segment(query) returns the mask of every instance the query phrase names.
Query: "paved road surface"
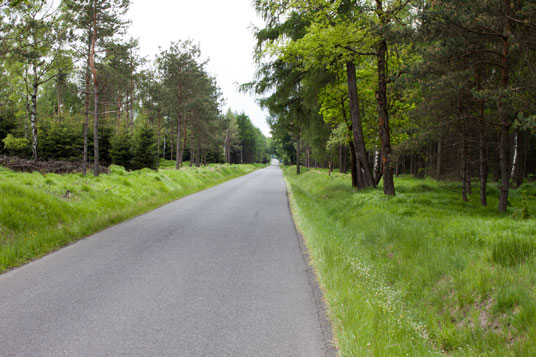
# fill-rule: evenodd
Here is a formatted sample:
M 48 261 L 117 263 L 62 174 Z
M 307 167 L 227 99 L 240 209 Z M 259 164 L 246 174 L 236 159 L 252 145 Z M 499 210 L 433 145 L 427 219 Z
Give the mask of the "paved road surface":
M 304 259 L 289 211 L 281 169 L 277 166 L 272 166 L 190 196 L 90 237 L 44 258 L 0 276 L 0 356 L 318 356 L 332 355 L 330 331 L 315 293 L 316 288 Z

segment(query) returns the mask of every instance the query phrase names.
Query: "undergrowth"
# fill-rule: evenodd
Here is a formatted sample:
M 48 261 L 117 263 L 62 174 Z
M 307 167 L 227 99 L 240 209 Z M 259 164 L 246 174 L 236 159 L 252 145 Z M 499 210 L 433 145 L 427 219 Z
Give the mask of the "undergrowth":
M 536 212 L 536 184 L 530 183 L 510 192 L 509 214 L 497 213 L 498 190 L 490 183 L 488 207 L 481 207 L 476 194 L 467 203 L 461 200 L 457 183 L 439 183 L 430 179 L 421 180 L 408 177 L 396 178 L 397 197 L 386 197 L 380 188 L 358 193 L 351 188 L 348 175 L 331 174 L 321 170 L 307 170 L 298 177 L 293 166 L 283 170 L 291 192 L 291 203 L 297 224 L 304 234 L 327 301 L 341 356 L 375 355 L 382 356 L 451 354 L 456 355 L 536 355 L 536 223 L 527 216 L 527 212 Z
M 78 239 L 187 195 L 250 172 L 263 165 L 210 165 L 202 168 L 163 169 L 157 172 L 147 169 L 129 172 L 118 166 L 111 166 L 110 173 L 95 177 L 89 175 L 85 177 L 80 174 L 69 174 L 65 175 L 33 173 L 17 173 L 0 167 L 0 272 L 22 264 L 66 245 Z M 168 162 L 164 162 L 166 168 L 172 165 Z

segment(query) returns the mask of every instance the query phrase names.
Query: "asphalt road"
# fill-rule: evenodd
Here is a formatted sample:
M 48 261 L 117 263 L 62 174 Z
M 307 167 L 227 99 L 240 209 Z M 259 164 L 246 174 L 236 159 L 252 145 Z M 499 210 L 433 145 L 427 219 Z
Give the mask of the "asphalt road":
M 0 356 L 318 356 L 333 355 L 330 327 L 326 320 L 316 284 L 303 255 L 303 246 L 297 234 L 290 214 L 281 169 L 277 166 L 272 166 L 169 204 L 149 213 L 113 227 L 27 265 L 0 276 Z

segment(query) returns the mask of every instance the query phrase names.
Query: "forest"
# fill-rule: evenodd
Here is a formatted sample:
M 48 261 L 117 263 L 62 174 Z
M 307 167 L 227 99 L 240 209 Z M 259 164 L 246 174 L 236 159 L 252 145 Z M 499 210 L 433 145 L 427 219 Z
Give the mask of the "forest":
M 112 164 L 131 170 L 146 168 L 157 169 L 160 159 L 174 160 L 177 169 L 185 164 L 198 167 L 210 163 L 260 163 L 268 161 L 268 141 L 245 113 L 223 112 L 224 99 L 214 76 L 207 69 L 208 62 L 201 53 L 200 45 L 191 40 L 176 40 L 152 59 L 141 57 L 137 40 L 126 36 L 129 22 L 124 18 L 130 4 L 130 0 L 65 0 L 60 2 L 39 0 L 1 0 L 0 5 L 0 154 L 3 165 L 29 171 L 44 166 L 43 162 L 69 162 L 55 167 L 75 168 L 85 174 L 89 172 L 96 176 Z
M 351 171 L 352 186 L 360 190 L 382 185 L 385 195 L 396 195 L 393 177 L 402 174 L 460 182 L 459 196 L 466 201 L 473 191 L 479 192 L 481 205 L 487 205 L 487 187 L 498 182 L 500 192 L 498 211 L 507 211 L 510 188 L 520 186 L 526 180 L 533 180 L 536 173 L 536 86 L 536 3 L 525 0 L 493 0 L 479 1 L 447 0 L 389 0 L 361 1 L 339 0 L 256 0 L 256 11 L 265 20 L 265 27 L 255 29 L 257 72 L 254 81 L 242 85 L 242 90 L 260 95 L 260 104 L 269 110 L 274 150 L 289 163 L 296 164 L 299 175 L 301 166 L 338 168 L 342 172 Z

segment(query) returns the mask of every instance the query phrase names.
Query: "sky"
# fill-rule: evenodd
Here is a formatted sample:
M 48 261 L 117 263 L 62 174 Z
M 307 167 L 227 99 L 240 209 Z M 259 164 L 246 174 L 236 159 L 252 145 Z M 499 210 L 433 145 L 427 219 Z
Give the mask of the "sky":
M 236 112 L 243 112 L 249 116 L 254 124 L 267 136 L 269 136 L 269 128 L 266 122 L 267 113 L 261 110 L 253 95 L 238 93 L 237 84 L 249 82 L 254 78 L 253 50 L 255 43 L 250 26 L 262 27 L 262 20 L 258 18 L 252 6 L 252 0 L 132 0 L 127 17 L 132 21 L 129 31 L 129 35 L 139 40 L 140 53 L 152 60 L 159 51 L 159 47 L 166 50 L 172 41 L 191 39 L 200 44 L 203 58 L 209 58 L 208 71 L 215 76 L 226 101 L 224 112 L 229 108 Z

